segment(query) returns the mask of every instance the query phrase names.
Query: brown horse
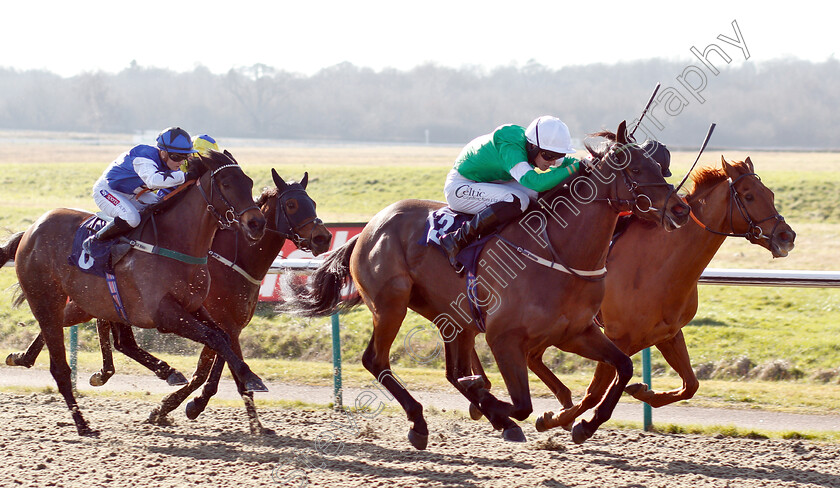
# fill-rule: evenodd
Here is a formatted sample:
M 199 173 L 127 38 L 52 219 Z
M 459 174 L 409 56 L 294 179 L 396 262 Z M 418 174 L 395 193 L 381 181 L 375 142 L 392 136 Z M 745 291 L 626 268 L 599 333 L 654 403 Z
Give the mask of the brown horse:
M 470 356 L 478 330 L 472 325 L 461 326 L 456 317 L 471 325 L 470 312 L 463 312 L 464 282 L 452 269 L 440 251 L 423 245 L 424 223 L 431 212 L 444 206 L 437 201 L 405 200 L 391 205 L 372 218 L 358 237 L 333 253 L 312 276 L 313 289 L 301 294 L 284 309 L 307 315 L 326 315 L 338 308 L 349 308 L 363 301 L 373 313 L 373 335 L 362 359 L 364 365 L 403 407 L 412 425 L 407 438 L 417 449 L 425 449 L 429 431 L 420 405 L 390 370 L 389 351 L 409 307 L 435 324 L 446 342 L 447 379 L 482 410 L 496 429 L 503 430 L 505 440 L 525 441 L 523 432 L 512 419 L 524 420 L 532 411 L 527 375 L 527 354 L 530 350 L 551 345 L 607 364 L 619 371 L 619 378 L 600 406 L 593 422 L 576 424 L 572 437 L 579 443 L 591 436 L 600 424 L 607 420 L 632 373 L 632 363 L 592 322 L 604 293 L 603 273 L 609 241 L 620 210 L 632 210 L 641 217 L 674 228 L 688 222 L 688 207 L 678 199 L 664 179 L 659 166 L 627 138 L 624 121 L 610 143 L 600 151 L 587 146 L 598 163 L 587 167 L 568 186 L 555 188 L 541 198 L 540 205 L 504 229 L 480 254 L 475 299 L 486 311 L 486 337 L 513 402 L 498 401 L 480 382 L 472 380 Z M 340 305 L 340 289 L 348 275 L 358 289 L 360 299 Z
M 750 159 L 729 164 L 723 157 L 721 169 L 704 168 L 692 174 L 694 188 L 686 197 L 697 225 L 689 225 L 670 233 L 636 221 L 616 240 L 607 260 L 606 292 L 600 309 L 605 333 L 625 354 L 632 355 L 654 344 L 683 381 L 682 387 L 671 391 L 654 392 L 641 383 L 628 386 L 626 391 L 636 398 L 656 407 L 691 398 L 700 385 L 693 371 L 681 329 L 695 316 L 698 304 L 697 284 L 700 276 L 727 236 L 742 237 L 769 250 L 774 257 L 785 257 L 794 246 L 795 234 L 775 208 L 773 192 L 761 182 Z M 541 431 L 558 426 L 568 426 L 575 417 L 594 406 L 605 393 L 615 375 L 600 363 L 580 405 L 573 405 L 570 392 L 542 362 L 543 348 L 529 353 L 529 367 L 553 392 L 566 410 L 557 415 L 549 411 L 537 420 L 536 427 Z
M 264 235 L 265 219 L 250 197 L 253 183 L 229 154 L 213 152 L 210 157 L 195 158 L 196 172 L 200 175 L 197 182 L 169 201 L 168 208 L 152 218 L 155 225 L 147 225 L 132 232 L 133 239 L 156 243 L 151 253 L 130 250 L 115 266 L 118 287 L 125 307 L 125 314 L 132 325 L 172 332 L 210 347 L 231 364 L 234 375 L 243 384 L 246 391 L 266 391 L 264 384 L 234 352 L 226 335 L 220 330 L 202 304 L 210 290 L 206 259 L 202 265 L 201 258 L 207 256 L 213 238 L 220 226 L 228 227 L 236 222 L 248 242 L 256 242 Z M 14 246 L 4 246 L 5 259 L 13 256 L 22 294 L 15 303 L 26 300 L 39 325 L 50 355 L 50 370 L 67 405 L 80 435 L 98 435 L 83 418 L 72 391 L 64 344 L 64 311 L 68 298 L 89 315 L 111 321 L 122 320 L 112 300 L 109 288 L 104 279 L 84 272 L 67 262 L 75 232 L 91 214 L 80 210 L 58 209 L 46 213 L 16 240 Z
M 219 327 L 230 337 L 233 350 L 241 359 L 240 332 L 250 321 L 258 303 L 260 283 L 288 238 L 300 249 L 310 250 L 316 256 L 328 250 L 332 235 L 317 216 L 315 203 L 306 192 L 308 174 L 298 183 L 287 183 L 272 169 L 275 188 L 265 189 L 256 202 L 267 220 L 266 231 L 262 239 L 252 246 L 243 244 L 236 229 L 228 229 L 217 232 L 212 245 L 208 264 L 211 280 L 209 293 L 204 305 Z M 103 360 L 103 368 L 89 379 L 92 386 L 102 386 L 115 373 L 109 336 L 113 332 L 115 348 L 148 368 L 171 384 L 176 383 L 179 373 L 138 346 L 130 326 L 98 319 L 97 323 Z M 188 405 L 188 417 L 195 419 L 216 391 L 225 362 L 211 349 L 205 346 L 200 355 L 198 364 L 190 382 L 183 380 L 184 387 L 164 398 L 160 407 L 156 408 L 149 418 L 154 423 L 163 423 L 167 414 L 182 403 L 187 397 L 210 378 L 201 395 Z M 29 367 L 33 364 L 43 345 L 43 337 L 38 335 L 24 354 L 14 353 L 7 358 L 7 364 Z M 251 432 L 256 435 L 267 431 L 260 424 L 253 400 L 253 392 L 242 391 L 242 385 L 237 383 L 248 413 Z M 65 327 L 88 321 L 92 318 L 71 302 L 65 310 Z

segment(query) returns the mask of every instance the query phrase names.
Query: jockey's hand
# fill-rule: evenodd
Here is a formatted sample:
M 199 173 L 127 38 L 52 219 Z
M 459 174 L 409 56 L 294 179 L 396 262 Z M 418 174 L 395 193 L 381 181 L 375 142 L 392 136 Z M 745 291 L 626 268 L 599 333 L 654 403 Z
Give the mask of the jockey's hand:
M 198 165 L 196 165 L 196 166 L 185 172 L 185 183 L 192 180 L 197 180 L 200 176 L 198 172 Z

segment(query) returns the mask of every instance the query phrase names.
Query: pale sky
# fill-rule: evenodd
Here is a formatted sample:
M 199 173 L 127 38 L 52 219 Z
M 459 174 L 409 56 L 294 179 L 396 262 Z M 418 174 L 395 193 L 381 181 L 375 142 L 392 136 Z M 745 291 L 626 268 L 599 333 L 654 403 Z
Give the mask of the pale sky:
M 65 76 L 92 71 L 119 72 L 135 60 L 140 66 L 190 71 L 200 64 L 217 73 L 258 63 L 307 75 L 345 61 L 360 67 L 408 69 L 429 62 L 448 67 L 525 65 L 530 59 L 550 68 L 593 63 L 612 63 L 652 58 L 692 61 L 691 46 L 703 51 L 711 42 L 722 46 L 736 64 L 745 58 L 740 50 L 717 39 L 720 34 L 735 39 L 732 21 L 736 20 L 753 62 L 791 56 L 821 62 L 834 55 L 840 40 L 837 24 L 840 3 L 826 1 L 768 2 L 748 1 L 648 2 L 508 0 L 340 1 L 331 0 L 217 1 L 47 1 L 7 2 L 0 8 L 0 68 L 43 69 Z

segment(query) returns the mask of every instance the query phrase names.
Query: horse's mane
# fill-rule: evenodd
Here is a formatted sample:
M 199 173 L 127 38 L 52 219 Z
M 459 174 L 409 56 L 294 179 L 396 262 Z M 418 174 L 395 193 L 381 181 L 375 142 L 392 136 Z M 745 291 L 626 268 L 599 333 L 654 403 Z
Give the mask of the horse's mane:
M 211 150 L 208 156 L 200 155 L 189 159 L 189 171 L 195 173 L 200 177 L 209 170 L 214 170 L 226 164 L 238 164 L 229 152 L 226 151 L 223 153 Z M 142 215 L 146 215 L 151 213 L 158 214 L 170 208 L 186 195 L 187 191 L 181 191 L 152 205 L 142 211 Z
M 261 195 L 259 196 L 255 202 L 256 206 L 261 208 L 269 199 L 278 196 L 278 189 L 275 187 L 268 187 L 263 190 Z
M 587 135 L 590 137 L 601 137 L 608 140 L 595 144 L 585 140 L 585 146 L 591 155 L 598 159 L 603 158 L 607 153 L 612 145 L 617 139 L 617 135 L 611 131 L 605 130 Z M 566 194 L 570 194 L 570 189 L 568 183 L 557 186 L 544 192 L 540 193 L 540 197 L 546 197 L 544 198 L 554 197 L 561 192 L 565 192 Z M 566 180 L 571 181 L 585 169 L 581 166 L 578 170 Z
M 693 187 L 687 196 L 693 196 L 706 189 L 718 184 L 722 181 L 726 180 L 728 176 L 722 168 L 708 167 L 702 167 L 693 172 L 690 176 L 693 183 Z M 745 162 L 738 162 L 732 163 L 732 166 L 750 171 Z

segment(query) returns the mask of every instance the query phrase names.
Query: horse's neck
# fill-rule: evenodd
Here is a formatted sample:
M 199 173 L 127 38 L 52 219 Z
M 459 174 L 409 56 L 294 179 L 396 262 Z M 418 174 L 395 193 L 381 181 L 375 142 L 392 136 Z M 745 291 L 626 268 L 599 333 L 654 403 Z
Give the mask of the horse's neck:
M 548 222 L 547 229 L 550 243 L 558 253 L 567 266 L 582 270 L 595 270 L 604 268 L 609 248 L 609 243 L 617 222 L 618 214 L 607 202 L 598 200 L 585 204 L 578 204 L 574 206 L 578 211 L 578 215 L 564 205 L 554 205 L 554 209 L 543 210 Z
M 670 252 L 679 253 L 682 257 L 680 261 L 682 270 L 698 277 L 708 265 L 725 240 L 726 236 L 709 232 L 692 220 L 684 228 L 672 233 L 673 237 Z M 730 198 L 728 180 L 716 185 L 702 194 L 693 196 L 689 200 L 692 211 L 699 221 L 709 228 L 718 232 L 730 232 L 730 225 L 728 207 Z
M 164 248 L 197 257 L 203 257 L 207 255 L 216 232 L 219 228 L 217 220 L 207 209 L 207 205 L 197 188 L 194 186 L 187 190 L 185 195 L 169 209 L 154 217 L 155 227 L 157 231 L 156 240 L 152 226 L 147 226 L 143 234 L 143 239 Z

